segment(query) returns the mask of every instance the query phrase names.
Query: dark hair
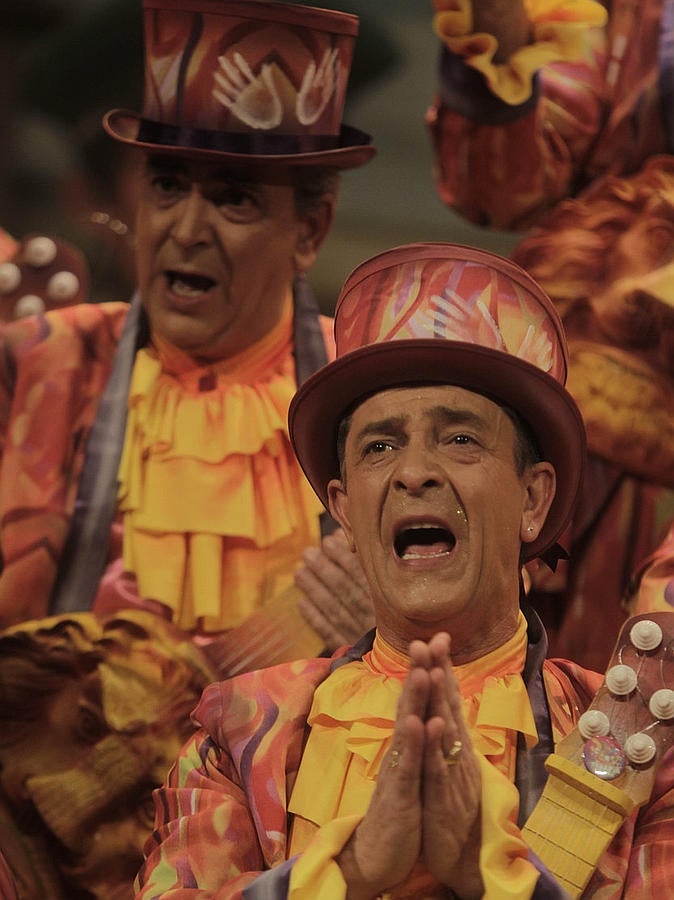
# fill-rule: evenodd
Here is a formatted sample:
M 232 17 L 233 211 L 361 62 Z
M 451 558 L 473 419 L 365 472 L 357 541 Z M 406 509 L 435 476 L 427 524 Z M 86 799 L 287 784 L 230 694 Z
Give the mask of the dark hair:
M 307 166 L 291 166 L 290 168 L 295 197 L 295 205 L 297 213 L 302 216 L 312 211 L 326 195 L 335 195 L 339 192 L 340 178 L 339 170 L 333 167 Z
M 512 408 L 504 404 L 498 404 L 513 423 L 515 430 L 515 462 L 518 475 L 522 475 L 528 467 L 542 460 L 542 456 L 533 432 L 528 423 Z

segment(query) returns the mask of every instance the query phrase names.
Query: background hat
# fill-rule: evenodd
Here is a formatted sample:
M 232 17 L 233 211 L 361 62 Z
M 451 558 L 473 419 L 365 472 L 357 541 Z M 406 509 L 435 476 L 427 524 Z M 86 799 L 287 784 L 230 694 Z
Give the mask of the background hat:
M 245 162 L 281 161 L 296 165 L 329 165 L 341 168 L 356 167 L 368 161 L 376 152 L 370 136 L 341 122 L 358 24 L 357 16 L 341 12 L 266 0 L 143 0 L 145 47 L 145 89 L 142 115 L 119 109 L 106 113 L 103 124 L 109 134 L 118 140 L 149 149 Z
M 582 419 L 574 401 L 564 386 L 567 372 L 567 354 L 563 326 L 551 301 L 525 271 L 508 260 L 487 251 L 443 243 L 420 243 L 394 248 L 365 261 L 348 276 L 337 301 L 335 314 L 336 360 L 320 369 L 300 387 L 289 409 L 289 430 L 297 457 L 314 490 L 327 507 L 327 483 L 339 475 L 336 442 L 339 421 L 358 402 L 383 389 L 414 384 L 445 383 L 475 391 L 515 410 L 531 428 L 543 457 L 554 465 L 557 476 L 557 491 L 543 529 L 535 541 L 522 547 L 525 561 L 534 558 L 553 544 L 568 522 L 580 490 L 585 452 L 585 434 Z

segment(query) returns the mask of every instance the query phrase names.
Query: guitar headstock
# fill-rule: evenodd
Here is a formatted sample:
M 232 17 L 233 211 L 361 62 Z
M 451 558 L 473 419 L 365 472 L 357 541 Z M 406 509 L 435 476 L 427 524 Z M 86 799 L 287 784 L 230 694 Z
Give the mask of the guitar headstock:
M 88 263 L 82 251 L 70 242 L 54 236 L 31 234 L 24 237 L 16 246 L 12 255 L 8 258 L 0 261 L 0 323 L 35 314 L 84 302 L 89 299 L 90 272 Z
M 674 612 L 652 612 L 631 617 L 623 626 L 613 651 L 602 685 L 576 727 L 557 747 L 556 753 L 628 795 L 636 807 L 644 804 L 650 796 L 658 762 L 674 742 Z

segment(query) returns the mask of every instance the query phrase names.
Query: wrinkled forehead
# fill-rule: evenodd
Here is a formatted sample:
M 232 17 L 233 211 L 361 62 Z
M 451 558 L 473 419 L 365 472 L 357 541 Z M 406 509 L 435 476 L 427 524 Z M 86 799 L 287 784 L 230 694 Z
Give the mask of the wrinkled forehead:
M 458 423 L 462 421 L 486 427 L 494 424 L 505 415 L 502 406 L 483 394 L 458 386 L 442 384 L 422 384 L 396 387 L 379 391 L 363 399 L 353 407 L 350 417 L 352 427 L 364 428 L 395 421 L 403 425 L 422 422 L 433 425 L 444 422 Z

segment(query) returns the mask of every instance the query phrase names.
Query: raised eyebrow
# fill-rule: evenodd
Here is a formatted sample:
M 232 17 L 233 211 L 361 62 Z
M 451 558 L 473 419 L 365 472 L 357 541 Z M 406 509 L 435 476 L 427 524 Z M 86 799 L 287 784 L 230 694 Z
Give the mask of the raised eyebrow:
M 428 416 L 443 426 L 471 426 L 478 429 L 483 429 L 486 425 L 485 419 L 480 415 L 469 409 L 454 408 L 450 408 L 443 406 L 436 406 L 429 411 Z
M 359 443 L 373 436 L 392 435 L 397 435 L 403 432 L 408 419 L 406 416 L 397 416 L 395 417 L 389 417 L 368 423 L 361 428 L 356 435 L 356 440 Z

